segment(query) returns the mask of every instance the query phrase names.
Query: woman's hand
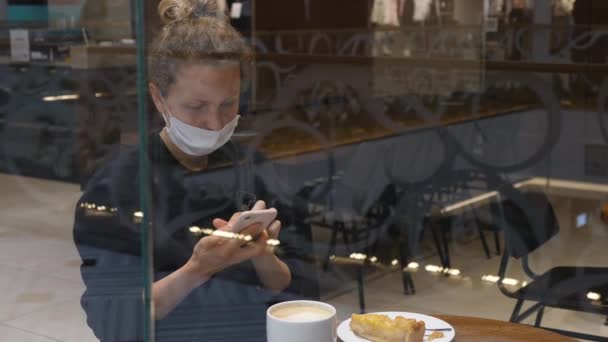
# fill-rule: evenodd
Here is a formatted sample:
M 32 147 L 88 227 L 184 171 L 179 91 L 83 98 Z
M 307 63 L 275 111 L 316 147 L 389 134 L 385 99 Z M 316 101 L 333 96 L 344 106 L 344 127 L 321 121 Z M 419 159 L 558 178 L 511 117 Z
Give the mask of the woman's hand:
M 251 250 L 253 254 L 251 260 L 258 276 L 263 285 L 274 293 L 278 293 L 284 290 L 291 282 L 291 273 L 287 265 L 274 254 L 274 247 L 268 244 L 269 239 L 278 239 L 281 228 L 281 224 L 278 220 L 273 222 L 259 235 L 242 248 Z M 214 220 L 214 226 L 219 229 L 225 229 L 239 218 L 235 214 L 229 222 L 219 219 Z M 262 201 L 258 201 L 251 210 L 262 210 L 266 208 L 266 204 Z
M 252 236 L 254 239 L 247 244 L 246 248 L 251 248 L 254 252 L 254 257 L 260 257 L 274 254 L 274 247 L 268 244 L 268 240 L 277 240 L 279 236 L 281 228 L 281 221 L 275 220 L 264 230 L 258 236 Z M 216 229 L 226 230 L 236 222 L 241 213 L 237 213 L 228 221 L 220 219 L 216 219 L 212 222 Z M 266 209 L 266 203 L 263 201 L 257 201 L 251 210 L 252 211 Z M 241 233 L 247 235 L 247 232 Z M 259 229 L 259 225 L 255 227 Z
M 203 238 L 198 242 L 194 248 L 193 254 L 185 266 L 189 273 L 194 275 L 203 282 L 211 277 L 216 273 L 221 271 L 226 268 L 252 258 L 259 255 L 259 250 L 256 248 L 251 248 L 246 240 L 237 238 L 237 236 L 223 235 L 221 232 L 229 232 L 230 225 L 224 224 L 218 228 L 220 232 Z M 245 235 L 249 235 L 260 229 L 259 224 L 254 224 L 245 228 L 240 234 Z M 229 222 L 235 222 L 240 213 L 235 213 Z M 214 226 L 218 227 L 217 223 L 226 222 L 217 218 L 214 222 Z

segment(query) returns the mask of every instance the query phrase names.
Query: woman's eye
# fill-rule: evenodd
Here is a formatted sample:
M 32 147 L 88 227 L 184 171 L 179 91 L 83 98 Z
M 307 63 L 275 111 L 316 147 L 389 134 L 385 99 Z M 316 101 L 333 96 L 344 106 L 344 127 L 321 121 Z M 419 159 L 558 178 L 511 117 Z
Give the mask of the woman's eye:
M 236 101 L 228 101 L 230 102 L 226 102 L 221 105 L 224 107 L 233 107 L 231 106 L 235 105 Z
M 188 109 L 193 110 L 200 110 L 206 107 L 204 106 L 206 105 L 191 105 L 187 106 Z

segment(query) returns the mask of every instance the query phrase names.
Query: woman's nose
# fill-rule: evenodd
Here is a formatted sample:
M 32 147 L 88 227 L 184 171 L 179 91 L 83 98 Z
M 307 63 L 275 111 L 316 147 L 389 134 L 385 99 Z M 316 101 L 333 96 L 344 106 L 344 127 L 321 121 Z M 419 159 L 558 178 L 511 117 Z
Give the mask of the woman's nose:
M 221 130 L 224 126 L 224 123 L 220 114 L 219 111 L 215 110 L 210 112 L 209 112 L 203 124 L 204 124 L 204 128 L 208 130 L 217 131 Z

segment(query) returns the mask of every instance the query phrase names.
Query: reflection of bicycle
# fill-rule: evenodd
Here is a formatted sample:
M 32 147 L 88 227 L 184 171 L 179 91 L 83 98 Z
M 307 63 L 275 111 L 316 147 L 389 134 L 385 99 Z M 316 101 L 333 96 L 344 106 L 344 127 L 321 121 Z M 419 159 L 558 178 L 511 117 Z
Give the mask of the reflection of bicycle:
M 490 74 L 486 77 L 489 85 L 507 81 L 519 83 L 534 92 L 543 105 L 541 109 L 522 111 L 489 118 L 479 119 L 468 125 L 457 125 L 449 126 L 446 130 L 451 139 L 460 150 L 462 157 L 475 166 L 483 168 L 488 168 L 503 172 L 511 172 L 520 171 L 535 165 L 550 153 L 551 148 L 557 143 L 561 133 L 561 112 L 559 100 L 553 92 L 550 84 L 534 74 L 527 73 L 502 72 L 494 74 Z M 484 94 L 476 94 L 473 101 L 477 103 Z M 531 129 L 530 134 L 526 135 L 523 129 Z M 542 127 L 540 133 L 537 127 L 539 122 Z M 535 141 L 540 134 L 542 141 Z M 520 148 L 513 145 L 520 142 Z M 525 137 L 529 141 L 522 141 Z

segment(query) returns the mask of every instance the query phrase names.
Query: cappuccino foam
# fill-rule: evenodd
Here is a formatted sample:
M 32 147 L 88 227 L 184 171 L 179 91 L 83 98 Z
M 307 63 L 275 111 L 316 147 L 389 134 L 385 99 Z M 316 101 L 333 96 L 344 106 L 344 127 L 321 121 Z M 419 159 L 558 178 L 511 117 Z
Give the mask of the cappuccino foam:
M 332 312 L 326 309 L 320 307 L 309 305 L 288 305 L 286 306 L 280 307 L 272 311 L 272 316 L 284 320 L 294 322 L 299 322 L 316 321 L 326 319 L 332 316 L 334 314 Z

